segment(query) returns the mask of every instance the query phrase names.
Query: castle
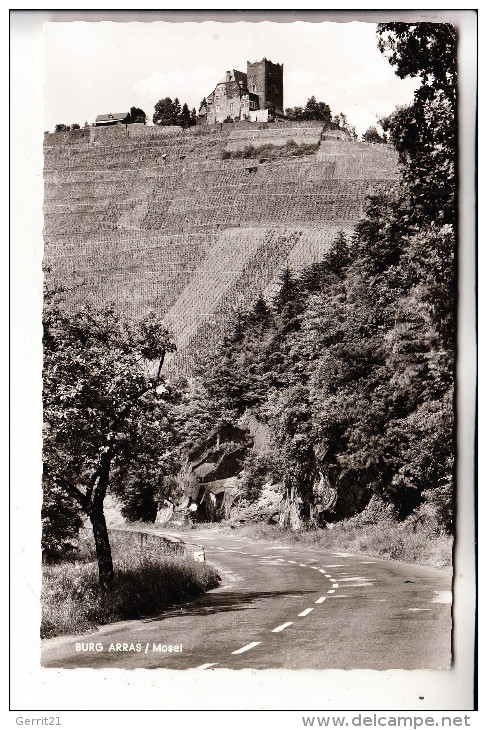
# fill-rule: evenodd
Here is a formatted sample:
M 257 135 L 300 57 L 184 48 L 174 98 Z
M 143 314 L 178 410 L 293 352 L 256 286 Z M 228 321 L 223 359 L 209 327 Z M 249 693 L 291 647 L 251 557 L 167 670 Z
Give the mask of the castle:
M 242 72 L 234 69 L 226 72 L 225 78 L 219 82 L 212 93 L 202 101 L 198 114 L 198 123 L 210 125 L 227 121 L 249 120 L 254 121 L 270 121 L 277 116 L 283 115 L 283 65 L 274 63 L 265 58 L 260 61 L 253 63 L 247 61 L 247 73 Z

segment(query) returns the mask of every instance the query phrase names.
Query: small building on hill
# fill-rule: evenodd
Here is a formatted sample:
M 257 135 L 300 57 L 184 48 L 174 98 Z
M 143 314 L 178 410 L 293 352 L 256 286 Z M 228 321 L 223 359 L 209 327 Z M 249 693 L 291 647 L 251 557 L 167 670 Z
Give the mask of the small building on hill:
M 119 124 L 126 124 L 130 123 L 130 112 L 124 112 L 122 113 L 113 113 L 101 114 L 96 117 L 95 121 L 93 126 L 97 127 L 102 126 L 113 126 Z
M 234 69 L 227 71 L 225 77 L 217 84 L 215 88 L 202 102 L 198 114 L 199 123 L 205 123 L 209 125 L 230 121 L 246 120 L 263 122 L 272 120 L 277 116 L 283 115 L 283 65 L 274 63 L 265 58 L 260 61 L 253 63 L 247 61 L 247 73 Z

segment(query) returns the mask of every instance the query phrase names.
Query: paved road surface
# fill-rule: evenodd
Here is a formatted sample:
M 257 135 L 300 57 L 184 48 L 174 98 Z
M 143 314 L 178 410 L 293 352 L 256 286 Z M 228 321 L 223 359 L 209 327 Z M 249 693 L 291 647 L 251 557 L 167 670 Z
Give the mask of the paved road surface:
M 365 669 L 440 669 L 449 667 L 451 656 L 451 577 L 448 571 L 335 552 L 253 541 L 237 537 L 191 533 L 191 540 L 205 546 L 207 560 L 218 567 L 224 579 L 222 586 L 183 606 L 168 610 L 154 618 L 113 624 L 77 637 L 60 637 L 43 641 L 42 665 L 46 667 L 198 668 L 210 672 L 212 668 Z M 95 650 L 77 651 L 76 644 L 82 643 L 84 649 L 93 643 Z M 182 646 L 182 651 L 167 651 L 168 646 Z

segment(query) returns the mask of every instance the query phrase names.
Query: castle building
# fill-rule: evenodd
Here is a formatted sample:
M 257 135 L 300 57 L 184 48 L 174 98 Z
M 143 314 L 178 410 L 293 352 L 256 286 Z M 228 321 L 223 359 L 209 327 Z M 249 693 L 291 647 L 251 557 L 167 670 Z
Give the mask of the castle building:
M 199 123 L 205 123 L 210 125 L 232 120 L 269 121 L 277 115 L 283 115 L 283 65 L 274 63 L 265 58 L 255 63 L 247 62 L 247 73 L 242 72 L 234 69 L 226 72 L 225 78 L 217 84 L 213 92 L 206 97 L 201 104 L 198 114 Z

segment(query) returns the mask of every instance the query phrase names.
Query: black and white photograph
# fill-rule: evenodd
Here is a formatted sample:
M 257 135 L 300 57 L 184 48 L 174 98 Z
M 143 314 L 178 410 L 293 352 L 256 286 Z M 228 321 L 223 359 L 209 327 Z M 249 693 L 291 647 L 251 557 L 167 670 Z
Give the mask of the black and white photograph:
M 33 544 L 18 550 L 19 565 L 30 561 L 35 608 L 29 615 L 33 666 L 45 693 L 60 710 L 296 710 L 314 708 L 295 725 L 313 725 L 326 710 L 440 710 L 457 712 L 465 726 L 475 703 L 475 279 L 476 11 L 182 11 L 48 11 L 37 24 L 42 60 L 33 106 L 41 101 L 39 134 L 30 143 L 41 163 L 31 217 L 13 207 L 13 233 L 31 226 L 32 243 L 23 242 L 33 305 L 23 313 L 34 330 L 35 356 L 29 360 L 34 407 L 24 433 L 36 435 L 31 459 L 24 453 L 11 485 L 30 467 L 29 487 L 14 488 L 32 503 L 19 523 Z M 19 49 L 28 45 L 29 12 L 16 11 L 11 18 Z M 118 698 L 103 690 L 102 678 L 118 683 Z M 157 684 L 171 691 L 152 700 Z M 15 415 L 11 434 L 21 434 Z

